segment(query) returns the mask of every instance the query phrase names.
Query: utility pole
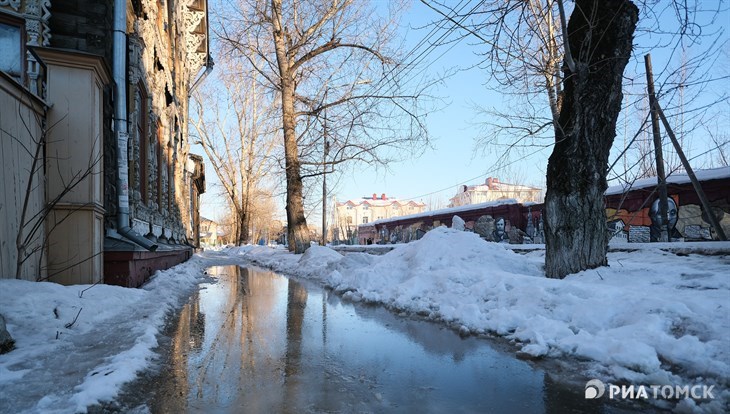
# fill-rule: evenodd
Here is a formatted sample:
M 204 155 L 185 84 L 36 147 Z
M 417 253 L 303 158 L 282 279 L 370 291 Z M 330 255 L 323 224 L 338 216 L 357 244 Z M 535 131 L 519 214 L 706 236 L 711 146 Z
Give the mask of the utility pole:
M 654 104 L 656 111 L 660 117 L 667 132 L 687 173 L 705 211 L 708 219 L 718 236 L 719 240 L 726 242 L 727 238 L 722 227 L 714 213 L 711 205 L 704 192 L 685 155 L 658 102 L 656 100 Z
M 656 109 L 656 99 L 653 78 L 653 72 L 650 54 L 645 54 L 645 62 L 647 82 L 647 86 L 651 115 L 653 139 L 655 150 L 656 168 L 659 194 L 660 198 L 659 205 L 659 210 L 663 225 L 661 229 L 660 241 L 665 242 L 669 241 L 670 233 L 668 218 L 668 210 L 667 197 L 666 178 L 664 168 L 664 163 L 659 122 L 659 116 Z
M 326 246 L 327 233 L 326 220 L 327 202 L 326 204 L 327 196 L 326 186 L 327 164 L 327 160 L 329 149 L 329 143 L 327 139 L 327 110 L 325 107 L 324 111 L 323 134 L 324 141 L 323 162 L 323 172 L 322 195 L 322 236 L 321 245 Z M 325 105 L 327 98 L 327 90 L 325 88 L 324 99 Z

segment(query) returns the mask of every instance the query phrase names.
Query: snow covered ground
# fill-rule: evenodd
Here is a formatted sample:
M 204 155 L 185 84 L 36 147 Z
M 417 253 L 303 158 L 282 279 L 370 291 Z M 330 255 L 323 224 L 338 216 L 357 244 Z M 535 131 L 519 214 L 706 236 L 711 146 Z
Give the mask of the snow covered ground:
M 520 255 L 503 245 L 481 241 L 475 234 L 440 227 L 427 233 L 422 239 L 379 256 L 362 253 L 341 254 L 327 247 L 313 246 L 303 255 L 293 255 L 282 249 L 248 246 L 203 254 L 166 272 L 159 272 L 142 290 L 105 286 L 68 286 L 0 279 L 0 313 L 4 314 L 18 349 L 0 356 L 0 412 L 82 413 L 90 404 L 115 398 L 121 386 L 153 362 L 158 335 L 171 311 L 175 310 L 202 279 L 204 267 L 226 263 L 253 263 L 287 274 L 320 281 L 351 300 L 380 303 L 399 312 L 413 313 L 448 324 L 463 333 L 494 334 L 513 339 L 523 355 L 537 358 L 570 357 L 589 363 L 590 371 L 585 374 L 608 383 L 642 385 L 713 385 L 714 400 L 682 400 L 675 408 L 681 411 L 727 412 L 730 406 L 730 256 L 677 255 L 649 247 L 638 251 L 609 253 L 610 266 L 573 275 L 563 280 L 545 279 L 541 270 L 545 252 L 538 249 Z M 730 243 L 715 244 L 730 251 Z
M 729 412 L 730 397 L 730 256 L 678 255 L 660 250 L 666 244 L 636 246 L 636 251 L 609 253 L 609 266 L 572 275 L 563 280 L 546 279 L 543 274 L 544 251 L 537 249 L 521 255 L 502 244 L 484 242 L 475 234 L 442 227 L 429 232 L 419 241 L 399 246 L 385 255 L 376 256 L 365 253 L 348 253 L 344 256 L 326 247 L 315 246 L 299 257 L 279 250 L 246 247 L 231 249 L 228 254 L 238 254 L 261 265 L 284 273 L 321 281 L 352 300 L 381 303 L 394 310 L 422 315 L 448 324 L 463 333 L 496 334 L 514 340 L 523 354 L 533 357 L 570 357 L 594 363 L 588 375 L 616 384 L 656 386 L 713 385 L 714 401 L 683 400 L 675 408 L 681 411 Z M 712 243 L 715 252 L 722 248 L 730 252 L 730 243 Z

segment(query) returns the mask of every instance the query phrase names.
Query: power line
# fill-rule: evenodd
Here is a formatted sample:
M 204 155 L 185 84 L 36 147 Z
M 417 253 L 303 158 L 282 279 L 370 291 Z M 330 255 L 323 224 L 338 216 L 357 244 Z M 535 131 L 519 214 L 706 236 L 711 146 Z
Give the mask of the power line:
M 457 183 L 445 188 L 420 195 L 415 196 L 411 197 L 403 197 L 403 199 L 417 199 L 452 189 L 457 186 L 466 184 L 475 180 L 486 177 L 497 172 L 499 169 L 493 167 L 489 170 L 487 172 L 477 176 Z M 516 163 L 524 160 L 546 149 L 548 147 L 542 147 L 529 154 L 505 164 L 501 165 L 504 167 L 509 166 Z
M 453 22 L 454 17 L 462 16 L 459 24 L 465 20 L 478 8 L 487 0 L 481 0 L 465 14 L 459 14 L 472 2 L 468 2 L 459 8 L 463 0 L 452 9 L 453 15 L 442 18 L 439 22 L 435 23 L 434 28 L 417 43 L 404 57 L 404 62 L 421 48 L 425 44 L 429 44 L 421 51 L 409 62 L 394 66 L 382 77 L 382 81 L 372 86 L 367 95 L 374 95 L 380 93 L 383 89 L 387 87 L 386 92 L 390 92 L 395 87 L 398 79 L 403 79 L 414 71 L 418 65 L 422 63 L 434 50 L 459 27 L 455 25 L 449 26 L 435 41 L 431 42 L 431 39 L 440 31 L 444 30 L 444 24 L 448 22 Z M 450 50 L 463 39 L 463 37 L 452 44 L 450 48 L 429 63 L 432 64 Z M 414 75 L 405 81 L 404 84 L 409 82 L 418 75 Z

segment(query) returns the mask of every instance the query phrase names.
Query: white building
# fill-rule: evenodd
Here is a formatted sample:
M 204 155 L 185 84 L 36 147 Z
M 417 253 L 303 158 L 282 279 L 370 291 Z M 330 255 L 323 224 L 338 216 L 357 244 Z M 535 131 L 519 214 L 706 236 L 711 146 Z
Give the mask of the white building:
M 377 220 L 419 213 L 425 211 L 426 207 L 424 203 L 411 200 L 399 200 L 393 197 L 389 198 L 383 193 L 378 198 L 377 194 L 373 194 L 372 197 L 365 197 L 358 199 L 353 199 L 342 202 L 336 202 L 334 211 L 332 236 L 335 241 L 353 240 L 358 225 L 368 223 Z
M 451 198 L 448 207 L 455 207 L 467 205 L 476 204 L 503 199 L 515 199 L 518 203 L 532 202 L 541 203 L 543 200 L 543 193 L 541 189 L 527 186 L 500 182 L 498 178 L 488 177 L 484 184 L 470 185 L 471 186 L 464 185 L 460 186 L 455 196 Z

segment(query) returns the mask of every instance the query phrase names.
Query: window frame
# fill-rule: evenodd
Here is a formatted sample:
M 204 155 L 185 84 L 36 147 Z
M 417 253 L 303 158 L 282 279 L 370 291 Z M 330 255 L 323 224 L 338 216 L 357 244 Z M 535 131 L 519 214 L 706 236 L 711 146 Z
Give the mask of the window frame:
M 19 79 L 12 74 L 4 70 L 2 71 L 23 85 L 26 85 L 27 77 L 27 60 L 26 56 L 27 50 L 26 45 L 27 41 L 26 37 L 25 22 L 22 18 L 13 16 L 2 12 L 0 12 L 0 24 L 17 27 L 20 35 L 19 42 L 20 70 Z

